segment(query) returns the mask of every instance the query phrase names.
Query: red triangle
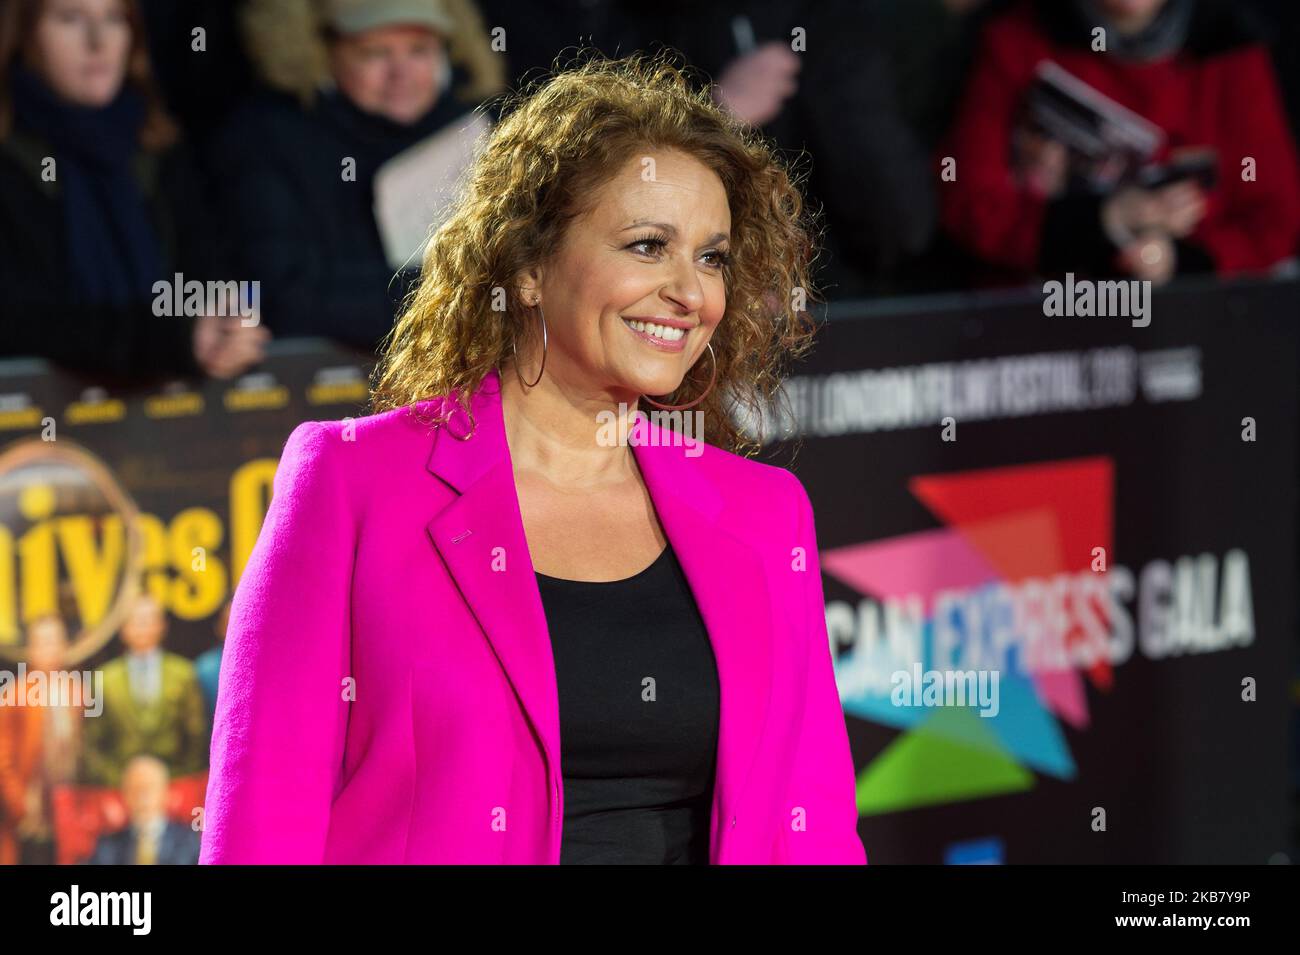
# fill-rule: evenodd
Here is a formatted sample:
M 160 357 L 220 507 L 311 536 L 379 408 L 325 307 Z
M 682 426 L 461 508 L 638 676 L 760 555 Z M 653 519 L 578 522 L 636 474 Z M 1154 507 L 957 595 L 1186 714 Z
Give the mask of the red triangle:
M 1116 558 L 1113 549 L 1114 462 L 1110 457 L 1099 456 L 1069 460 L 1010 466 L 942 475 L 915 476 L 909 483 L 910 491 L 943 522 L 961 533 L 996 568 L 1007 583 L 1016 583 L 1028 577 L 1047 577 L 1061 572 L 1087 570 L 1092 566 L 1094 548 L 1103 547 L 1108 568 Z M 1109 664 L 1099 663 L 1089 673 L 1101 686 L 1109 682 Z
M 945 523 L 955 528 L 1045 509 L 1056 515 L 1061 554 L 1058 566 L 1037 566 L 1036 576 L 1091 567 L 1094 547 L 1104 547 L 1108 564 L 1112 561 L 1114 464 L 1110 458 L 1101 456 L 1064 461 L 1002 467 L 947 475 L 917 476 L 909 484 L 911 492 Z

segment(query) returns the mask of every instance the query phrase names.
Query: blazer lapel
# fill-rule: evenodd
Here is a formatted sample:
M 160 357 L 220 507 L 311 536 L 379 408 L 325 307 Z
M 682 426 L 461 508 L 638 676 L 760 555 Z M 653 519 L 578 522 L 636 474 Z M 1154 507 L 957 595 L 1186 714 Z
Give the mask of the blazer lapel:
M 497 373 L 491 372 L 471 401 L 477 429 L 469 440 L 460 440 L 468 425 L 458 411 L 447 425 L 439 426 L 427 468 L 460 494 L 427 524 L 427 530 L 462 595 L 486 635 L 541 743 L 554 780 L 559 778 L 560 764 L 558 699 L 553 656 L 543 608 L 525 536 L 504 429 Z
M 560 785 L 561 771 L 558 695 L 550 637 L 523 526 L 501 409 L 498 374 L 491 372 L 471 402 L 478 429 L 470 440 L 459 440 L 466 426 L 462 415 L 438 428 L 427 468 L 460 494 L 428 523 L 427 532 L 498 657 L 543 748 L 554 786 Z M 683 446 L 670 444 L 672 432 L 640 419 L 630 433 L 636 460 L 666 535 L 682 567 L 708 631 L 717 665 L 721 708 L 714 793 L 711 811 L 710 861 L 717 862 L 756 756 L 766 717 L 772 678 L 772 634 L 766 580 L 760 554 L 723 524 L 724 499 L 696 457 L 688 457 Z

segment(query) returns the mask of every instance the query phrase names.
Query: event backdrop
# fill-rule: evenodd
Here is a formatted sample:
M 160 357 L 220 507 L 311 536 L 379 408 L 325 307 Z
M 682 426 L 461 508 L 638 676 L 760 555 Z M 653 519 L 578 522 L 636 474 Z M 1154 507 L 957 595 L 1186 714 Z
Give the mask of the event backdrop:
M 1293 846 L 1289 764 L 1294 758 L 1290 694 L 1297 658 L 1297 388 L 1300 285 L 1284 283 L 1158 292 L 1146 328 L 1119 317 L 1046 317 L 1041 295 L 1017 295 L 977 306 L 959 298 L 921 308 L 840 311 L 822 331 L 817 352 L 789 385 L 790 413 L 770 430 L 794 429 L 803 439 L 792 460 L 815 505 L 830 632 L 857 765 L 861 832 L 872 863 L 964 861 L 1023 862 L 1266 862 Z M 928 670 L 998 671 L 999 707 L 925 707 L 900 693 Z

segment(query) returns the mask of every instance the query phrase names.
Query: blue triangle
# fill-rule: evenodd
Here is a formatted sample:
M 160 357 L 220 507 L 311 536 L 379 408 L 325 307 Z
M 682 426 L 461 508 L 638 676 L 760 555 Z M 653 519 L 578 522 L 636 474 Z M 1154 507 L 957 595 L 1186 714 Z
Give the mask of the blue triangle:
M 1014 657 L 1007 661 L 1012 670 L 1000 670 L 998 690 L 999 709 L 996 716 L 980 717 L 1008 755 L 1040 772 L 1062 779 L 1074 779 L 1078 771 L 1058 721 L 1039 699 L 1031 679 L 1014 671 L 1017 662 Z M 869 688 L 846 697 L 843 702 L 846 713 L 860 719 L 905 730 L 915 727 L 933 715 L 933 709 L 921 706 L 895 706 L 891 699 L 892 683 L 885 688 Z M 848 677 L 856 665 L 872 662 L 877 673 L 888 672 L 898 665 L 880 647 L 876 650 L 874 662 L 864 658 L 865 648 L 855 650 L 839 662 L 837 671 Z M 931 618 L 927 618 L 922 631 L 923 669 L 931 669 L 933 656 L 933 627 Z

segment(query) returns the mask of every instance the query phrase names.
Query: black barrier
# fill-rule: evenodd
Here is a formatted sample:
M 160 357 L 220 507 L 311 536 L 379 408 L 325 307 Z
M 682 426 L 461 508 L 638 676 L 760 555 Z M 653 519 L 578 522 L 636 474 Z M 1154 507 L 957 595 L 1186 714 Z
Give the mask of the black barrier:
M 1300 286 L 1292 282 L 1181 287 L 1156 294 L 1146 315 L 1052 316 L 1038 292 L 832 307 L 816 351 L 788 384 L 791 415 L 773 423 L 793 427 L 804 439 L 793 462 L 816 509 L 830 633 L 859 776 L 861 831 L 871 862 L 1267 862 L 1295 854 L 1288 786 L 1288 699 L 1296 663 L 1297 465 Z M 368 363 L 321 341 L 275 342 L 265 365 L 241 379 L 106 390 L 35 361 L 0 362 L 0 656 L 20 658 L 21 620 L 59 611 L 73 632 L 67 665 L 93 669 L 121 656 L 122 581 L 136 573 L 168 612 L 167 650 L 196 663 L 194 677 L 210 703 L 219 617 L 257 537 L 282 443 L 297 422 L 364 415 Z M 84 859 L 101 821 L 94 785 L 61 804 L 59 862 Z M 174 796 L 179 820 L 203 779 L 190 776 L 192 788 Z M 766 453 L 789 464 L 788 446 L 777 441 Z

